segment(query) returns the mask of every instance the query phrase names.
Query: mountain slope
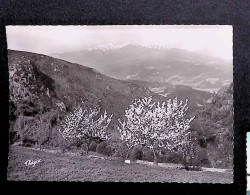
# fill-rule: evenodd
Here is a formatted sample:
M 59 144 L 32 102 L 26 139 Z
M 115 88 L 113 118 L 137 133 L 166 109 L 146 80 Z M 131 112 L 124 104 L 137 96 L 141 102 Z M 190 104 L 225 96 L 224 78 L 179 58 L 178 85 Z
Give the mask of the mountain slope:
M 225 90 L 221 90 L 220 93 L 214 95 L 209 99 L 207 104 L 200 109 L 195 112 L 196 119 L 194 121 L 191 125 L 191 127 L 196 136 L 199 143 L 200 147 L 205 149 L 210 163 L 210 166 L 215 167 L 220 167 L 233 168 L 233 84 L 231 84 L 230 87 Z
M 92 107 L 97 106 L 101 107 L 101 110 L 106 110 L 110 114 L 114 114 L 114 119 L 119 118 L 123 113 L 126 107 L 136 98 L 141 98 L 147 96 L 151 96 L 160 101 L 165 98 L 152 92 L 145 87 L 126 81 L 117 80 L 106 76 L 91 68 L 82 66 L 77 64 L 73 64 L 65 61 L 56 59 L 48 56 L 26 52 L 13 51 L 9 50 L 8 58 L 9 56 L 10 82 L 10 99 L 16 104 L 24 101 L 31 102 L 48 107 L 60 107 L 60 105 L 64 105 L 66 110 L 70 110 L 75 106 L 83 101 L 88 106 Z M 24 90 L 24 92 L 19 92 Z

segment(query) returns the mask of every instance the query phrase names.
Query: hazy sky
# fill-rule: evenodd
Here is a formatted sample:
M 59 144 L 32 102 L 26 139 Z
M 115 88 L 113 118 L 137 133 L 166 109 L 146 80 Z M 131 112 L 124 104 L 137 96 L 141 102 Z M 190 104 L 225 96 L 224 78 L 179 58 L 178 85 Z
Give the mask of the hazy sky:
M 91 47 L 111 43 L 115 45 L 134 43 L 144 45 L 157 45 L 169 48 L 179 48 L 194 51 L 227 59 L 232 59 L 232 26 L 226 25 L 131 25 L 133 26 L 125 25 L 121 26 L 6 26 L 8 49 L 27 51 L 44 54 L 56 53 L 68 51 L 77 51 Z

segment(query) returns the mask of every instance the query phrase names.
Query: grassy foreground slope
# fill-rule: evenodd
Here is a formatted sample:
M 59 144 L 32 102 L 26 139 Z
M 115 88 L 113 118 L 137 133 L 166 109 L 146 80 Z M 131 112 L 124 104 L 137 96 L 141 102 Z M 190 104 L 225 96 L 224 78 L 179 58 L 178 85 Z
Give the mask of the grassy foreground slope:
M 17 146 L 10 146 L 9 153 L 8 180 L 49 181 L 90 181 L 113 182 L 177 182 L 200 183 L 232 183 L 233 179 L 233 175 L 230 173 L 204 172 L 200 172 L 168 169 L 160 167 L 149 167 L 151 166 L 137 164 L 129 165 L 115 159 L 110 160 L 94 159 L 81 156 L 73 156 L 68 154 L 50 153 Z M 34 166 L 26 166 L 24 163 L 28 160 L 38 160 L 42 160 Z

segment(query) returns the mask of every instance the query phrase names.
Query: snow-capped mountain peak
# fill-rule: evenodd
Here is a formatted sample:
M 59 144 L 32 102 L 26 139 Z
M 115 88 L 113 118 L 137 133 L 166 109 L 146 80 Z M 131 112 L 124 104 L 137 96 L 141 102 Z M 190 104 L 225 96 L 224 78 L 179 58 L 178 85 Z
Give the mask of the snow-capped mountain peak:
M 164 49 L 164 47 L 159 45 L 145 44 L 130 43 L 124 44 L 119 44 L 107 43 L 109 44 L 104 44 L 93 47 L 87 49 L 88 51 L 99 50 L 105 51 L 116 50 L 120 49 L 127 46 L 132 46 L 143 47 L 153 49 Z
M 88 48 L 87 50 L 91 51 L 94 50 L 101 50 L 103 51 L 116 50 L 128 45 L 129 44 L 123 44 L 115 45 L 111 43 L 107 44 L 105 44 L 99 45 L 95 47 Z

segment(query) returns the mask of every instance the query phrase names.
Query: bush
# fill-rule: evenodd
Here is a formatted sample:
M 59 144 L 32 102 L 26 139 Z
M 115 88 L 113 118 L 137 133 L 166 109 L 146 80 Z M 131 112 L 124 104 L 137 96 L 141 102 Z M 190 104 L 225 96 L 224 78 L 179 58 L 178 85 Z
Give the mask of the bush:
M 58 133 L 58 140 L 59 146 L 61 153 L 65 153 L 67 148 L 68 150 L 70 147 L 70 141 L 65 140 L 61 135 L 62 134 Z
M 96 150 L 97 153 L 103 154 L 109 156 L 113 156 L 111 155 L 115 152 L 113 152 L 113 149 L 110 144 L 109 146 L 107 143 L 107 142 L 104 141 L 102 142 L 101 143 L 97 145 Z
M 195 166 L 199 166 L 210 167 L 211 165 L 211 164 L 208 158 L 206 150 L 202 148 L 200 148 L 200 150 L 197 155 L 197 158 L 194 159 L 193 164 Z
M 107 145 L 106 149 L 105 150 L 104 154 L 108 156 L 113 156 L 113 155 L 115 152 L 112 146 L 111 145 Z
M 120 134 L 115 133 L 111 133 L 110 135 L 110 139 L 109 140 L 113 143 L 120 143 L 121 139 L 120 141 Z
M 51 147 L 55 148 L 56 147 L 60 147 L 59 133 L 57 128 L 56 127 L 52 129 L 51 138 L 50 136 L 49 143 L 48 143 Z
M 113 136 L 113 140 L 112 137 L 106 141 L 107 143 L 108 148 L 110 153 L 110 155 L 114 156 L 119 147 L 119 146 L 121 142 L 121 140 L 116 138 L 116 137 Z
M 83 144 L 83 141 L 79 139 L 74 139 L 76 140 L 70 140 L 70 144 L 69 142 L 70 146 L 71 147 L 77 149 L 81 149 Z
M 142 146 L 135 146 L 131 152 L 130 157 L 132 161 L 138 160 L 142 160 L 143 153 L 142 150 Z
M 148 148 L 147 147 L 143 147 L 142 153 L 143 152 L 142 160 L 153 162 L 154 160 L 154 156 L 153 151 L 152 151 Z
M 10 144 L 12 144 L 18 141 L 19 141 L 19 137 L 17 131 L 10 131 L 9 136 Z
M 107 143 L 105 142 L 101 142 L 101 143 L 97 145 L 96 150 L 97 153 L 104 154 L 104 152 L 107 146 Z
M 63 142 L 61 142 L 60 145 L 60 149 L 61 153 L 65 153 L 67 147 L 65 143 Z
M 27 147 L 31 147 L 35 145 L 37 143 L 32 139 L 30 139 L 26 137 L 23 139 L 23 145 L 21 146 Z
M 184 169 L 188 171 L 202 171 L 202 168 L 199 166 L 190 166 L 186 167 L 182 167 L 181 169 Z
M 90 151 L 94 151 L 95 153 L 97 146 L 97 142 L 93 141 L 90 143 L 89 150 Z
M 126 156 L 127 158 L 128 149 L 127 145 L 123 142 L 122 142 L 118 144 L 117 145 L 115 151 L 114 157 L 119 157 L 125 160 Z
M 182 163 L 182 155 L 181 154 L 173 153 L 171 154 L 165 154 L 164 157 L 164 162 L 169 163 L 178 164 Z

